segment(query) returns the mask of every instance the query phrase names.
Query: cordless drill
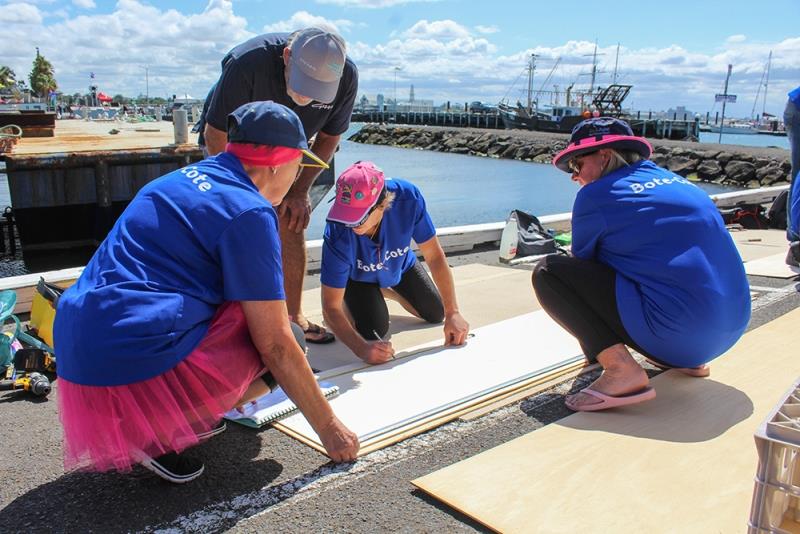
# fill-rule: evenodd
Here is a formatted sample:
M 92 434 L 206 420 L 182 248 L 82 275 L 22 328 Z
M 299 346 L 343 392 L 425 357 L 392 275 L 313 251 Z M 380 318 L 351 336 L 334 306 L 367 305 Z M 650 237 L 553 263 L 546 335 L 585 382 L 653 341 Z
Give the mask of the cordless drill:
M 46 376 L 36 372 L 34 372 L 21 377 L 10 379 L 0 380 L 0 391 L 8 391 L 21 389 L 29 392 L 35 396 L 45 397 L 50 393 L 51 389 L 50 381 Z

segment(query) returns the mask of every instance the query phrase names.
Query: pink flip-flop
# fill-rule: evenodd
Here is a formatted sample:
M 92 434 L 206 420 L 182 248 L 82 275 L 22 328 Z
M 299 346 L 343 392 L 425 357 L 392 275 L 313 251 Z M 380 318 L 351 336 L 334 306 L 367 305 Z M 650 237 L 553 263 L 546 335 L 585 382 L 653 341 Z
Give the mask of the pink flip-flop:
M 600 400 L 600 403 L 589 404 L 581 406 L 576 406 L 567 400 L 565 403 L 568 408 L 574 411 L 598 411 L 618 407 L 636 404 L 656 398 L 656 392 L 654 388 L 648 386 L 634 393 L 618 396 L 610 396 L 599 392 L 588 387 L 583 389 L 578 393 L 584 393 Z
M 710 376 L 710 366 L 705 364 L 698 367 L 688 368 L 682 368 L 665 366 L 646 358 L 647 361 L 652 365 L 666 371 L 673 369 L 691 377 L 704 378 Z

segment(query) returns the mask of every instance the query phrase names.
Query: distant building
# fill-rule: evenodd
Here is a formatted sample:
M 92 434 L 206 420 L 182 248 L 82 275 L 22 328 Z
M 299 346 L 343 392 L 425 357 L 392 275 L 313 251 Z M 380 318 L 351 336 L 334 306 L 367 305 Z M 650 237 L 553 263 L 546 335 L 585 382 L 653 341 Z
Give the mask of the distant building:
M 395 111 L 403 113 L 413 112 L 417 113 L 432 112 L 434 108 L 433 100 L 423 100 L 417 99 L 406 101 L 397 101 L 396 109 L 394 100 L 385 98 L 383 94 L 371 95 L 364 94 L 358 101 L 357 110 L 364 112 L 376 111 L 393 112 Z M 413 88 L 410 95 L 413 96 Z

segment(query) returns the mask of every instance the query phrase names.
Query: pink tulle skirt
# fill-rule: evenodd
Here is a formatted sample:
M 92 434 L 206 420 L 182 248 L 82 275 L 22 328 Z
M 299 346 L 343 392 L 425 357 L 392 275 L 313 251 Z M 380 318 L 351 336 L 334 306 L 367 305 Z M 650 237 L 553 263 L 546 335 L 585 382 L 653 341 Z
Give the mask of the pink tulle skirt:
M 265 372 L 265 367 L 251 339 L 241 305 L 237 301 L 222 305 L 212 321 L 206 336 L 192 353 L 174 368 L 158 376 L 133 384 L 117 386 L 88 386 L 72 383 L 62 378 L 57 381 L 59 411 L 64 433 L 64 465 L 67 470 L 78 468 L 96 471 L 130 471 L 132 466 L 147 457 L 156 457 L 171 451 L 179 452 L 198 443 L 197 434 L 213 428 L 227 411 L 234 407 L 252 381 Z

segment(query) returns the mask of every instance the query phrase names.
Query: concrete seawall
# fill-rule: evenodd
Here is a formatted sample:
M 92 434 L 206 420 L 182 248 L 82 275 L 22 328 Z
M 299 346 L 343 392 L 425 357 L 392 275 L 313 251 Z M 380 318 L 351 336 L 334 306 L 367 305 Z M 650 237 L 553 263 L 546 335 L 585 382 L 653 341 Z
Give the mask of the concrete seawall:
M 566 146 L 568 135 L 518 130 L 499 130 L 413 126 L 391 126 L 375 124 L 367 124 L 357 133 L 350 137 L 351 141 L 370 144 L 384 145 L 478 156 L 503 158 L 549 164 L 555 154 Z M 661 140 L 649 140 L 655 149 L 651 158 L 655 163 L 683 176 L 696 180 L 750 188 L 784 184 L 788 182 L 790 172 L 789 151 L 781 148 L 768 148 Z

